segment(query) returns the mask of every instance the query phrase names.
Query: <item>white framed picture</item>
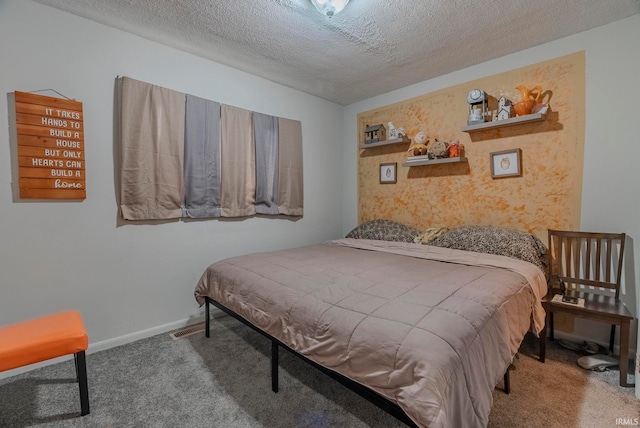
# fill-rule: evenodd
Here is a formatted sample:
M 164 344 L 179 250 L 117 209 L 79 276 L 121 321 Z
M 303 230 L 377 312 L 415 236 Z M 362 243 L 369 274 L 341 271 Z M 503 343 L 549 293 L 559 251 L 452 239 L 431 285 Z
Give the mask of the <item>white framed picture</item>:
M 514 149 L 490 153 L 490 157 L 491 175 L 494 179 L 498 178 L 515 177 L 522 176 L 521 153 L 521 149 Z
M 395 184 L 397 181 L 397 163 L 380 163 L 380 176 L 379 180 L 380 184 Z

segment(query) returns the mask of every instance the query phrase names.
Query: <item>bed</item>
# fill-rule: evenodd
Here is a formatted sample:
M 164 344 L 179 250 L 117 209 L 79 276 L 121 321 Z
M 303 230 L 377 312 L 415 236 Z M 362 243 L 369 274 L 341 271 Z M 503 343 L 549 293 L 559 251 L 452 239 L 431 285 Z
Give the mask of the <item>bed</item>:
M 539 333 L 544 325 L 544 311 L 539 301 L 547 293 L 543 261 L 544 247 L 527 233 L 540 263 L 532 259 L 455 248 L 461 240 L 452 230 L 427 245 L 399 240 L 365 239 L 355 236 L 300 248 L 234 257 L 213 264 L 205 270 L 194 291 L 199 305 L 214 304 L 272 339 L 275 376 L 274 392 L 277 388 L 277 347 L 282 346 L 351 384 L 387 407 L 381 406 L 410 425 L 419 427 L 486 426 L 492 403 L 492 391 L 505 374 L 527 332 Z M 487 246 L 486 242 L 474 235 L 464 247 Z M 421 242 L 417 234 L 410 239 Z

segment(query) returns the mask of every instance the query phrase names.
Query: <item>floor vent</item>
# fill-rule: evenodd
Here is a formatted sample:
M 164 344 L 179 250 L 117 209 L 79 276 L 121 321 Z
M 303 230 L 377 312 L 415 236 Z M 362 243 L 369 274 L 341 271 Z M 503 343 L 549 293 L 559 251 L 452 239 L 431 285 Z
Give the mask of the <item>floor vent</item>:
M 171 339 L 175 340 L 195 334 L 199 333 L 203 333 L 205 330 L 205 323 L 201 321 L 201 323 L 190 325 L 182 328 L 171 333 L 170 332 Z

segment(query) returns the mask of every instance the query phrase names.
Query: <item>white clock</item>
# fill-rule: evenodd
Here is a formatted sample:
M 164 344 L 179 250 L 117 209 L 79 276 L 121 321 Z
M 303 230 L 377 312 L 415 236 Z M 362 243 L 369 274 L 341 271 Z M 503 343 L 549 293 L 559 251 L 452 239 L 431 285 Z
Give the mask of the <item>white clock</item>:
M 470 91 L 468 95 L 468 103 L 471 104 L 482 103 L 484 100 L 484 91 L 479 89 L 475 89 L 471 91 Z

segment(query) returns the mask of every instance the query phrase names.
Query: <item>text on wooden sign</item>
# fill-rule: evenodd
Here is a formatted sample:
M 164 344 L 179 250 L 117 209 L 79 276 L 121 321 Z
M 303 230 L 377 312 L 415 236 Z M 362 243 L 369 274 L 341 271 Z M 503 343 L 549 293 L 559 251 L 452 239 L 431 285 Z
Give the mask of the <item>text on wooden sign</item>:
M 86 198 L 84 137 L 82 102 L 15 91 L 15 98 L 20 199 L 65 199 L 80 200 Z

